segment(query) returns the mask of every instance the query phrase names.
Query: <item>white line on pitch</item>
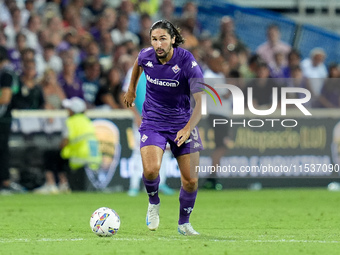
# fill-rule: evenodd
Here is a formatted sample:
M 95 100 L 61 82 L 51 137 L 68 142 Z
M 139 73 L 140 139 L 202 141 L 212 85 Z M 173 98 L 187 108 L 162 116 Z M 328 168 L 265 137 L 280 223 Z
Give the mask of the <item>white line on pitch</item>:
M 340 241 L 324 240 L 302 240 L 288 239 L 266 240 L 236 240 L 216 239 L 205 239 L 204 241 L 238 243 L 246 242 L 251 243 L 311 243 L 332 244 L 332 243 L 336 244 L 340 243 Z M 80 238 L 73 238 L 69 239 L 61 238 L 51 239 L 53 238 L 31 239 L 22 238 L 20 239 L 0 239 L 0 243 L 18 243 L 23 242 L 21 243 L 38 242 L 70 242 L 83 241 L 94 240 L 87 238 L 88 239 Z M 147 241 L 152 239 L 142 238 L 126 238 L 112 237 L 113 240 L 122 241 Z M 159 237 L 158 240 L 163 241 L 187 241 L 191 238 L 173 238 Z

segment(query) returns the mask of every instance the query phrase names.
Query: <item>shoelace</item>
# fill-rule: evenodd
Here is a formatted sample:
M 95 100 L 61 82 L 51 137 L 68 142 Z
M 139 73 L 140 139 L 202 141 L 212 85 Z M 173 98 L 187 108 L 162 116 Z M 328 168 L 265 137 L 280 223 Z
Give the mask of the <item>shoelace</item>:
M 149 219 L 156 219 L 157 217 L 156 209 L 153 205 L 149 210 L 148 217 L 149 215 Z
M 188 223 L 186 226 L 186 228 L 187 232 L 194 233 L 198 233 L 198 232 L 194 230 L 191 224 L 192 223 Z

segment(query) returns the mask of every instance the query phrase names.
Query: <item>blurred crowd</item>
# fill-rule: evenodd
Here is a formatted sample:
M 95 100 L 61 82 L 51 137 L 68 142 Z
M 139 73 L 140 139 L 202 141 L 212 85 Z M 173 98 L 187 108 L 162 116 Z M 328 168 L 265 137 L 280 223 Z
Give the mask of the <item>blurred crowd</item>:
M 116 109 L 123 108 L 122 99 L 122 88 L 126 77 L 141 49 L 150 46 L 149 29 L 155 20 L 168 19 L 181 28 L 181 32 L 186 41 L 182 47 L 192 52 L 206 77 L 222 77 L 226 79 L 245 78 L 247 82 L 239 82 L 238 85 L 245 91 L 248 85 L 258 89 L 253 95 L 254 106 L 264 106 L 271 103 L 272 87 L 276 85 L 308 88 L 312 93 L 311 107 L 335 108 L 340 106 L 340 87 L 335 79 L 326 78 L 340 78 L 339 66 L 335 63 L 326 66 L 325 62 L 326 54 L 322 48 L 314 48 L 307 59 L 301 59 L 300 53 L 289 45 L 281 41 L 279 27 L 274 24 L 267 27 L 267 34 L 263 36 L 263 44 L 259 45 L 256 52 L 251 52 L 243 42 L 238 38 L 233 19 L 229 16 L 221 17 L 218 35 L 213 35 L 208 31 L 204 30 L 198 19 L 199 14 L 197 5 L 193 2 L 186 2 L 179 15 L 175 15 L 175 7 L 172 0 L 50 0 L 4 0 L 0 5 L 0 45 L 7 48 L 11 66 L 17 75 L 17 93 L 14 94 L 12 108 L 19 109 L 60 109 L 62 100 L 66 98 L 79 97 L 85 100 L 88 108 L 109 108 Z M 274 82 L 268 78 L 276 78 Z M 291 97 L 301 97 L 298 94 Z

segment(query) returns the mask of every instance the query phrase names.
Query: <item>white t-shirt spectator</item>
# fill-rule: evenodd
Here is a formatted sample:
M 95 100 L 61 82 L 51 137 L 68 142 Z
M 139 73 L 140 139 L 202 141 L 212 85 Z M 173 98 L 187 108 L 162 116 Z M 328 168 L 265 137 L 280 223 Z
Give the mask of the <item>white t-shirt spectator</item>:
M 111 33 L 112 41 L 113 41 L 115 45 L 119 45 L 124 42 L 131 40 L 135 45 L 139 45 L 139 40 L 138 36 L 133 33 L 129 31 L 127 31 L 124 33 L 123 33 L 118 29 L 113 29 Z
M 311 86 L 316 97 L 320 95 L 322 87 L 324 83 L 324 81 L 327 77 L 328 76 L 328 72 L 326 67 L 324 63 L 322 63 L 316 66 L 313 66 L 312 61 L 310 58 L 306 58 L 308 59 L 304 59 L 301 63 L 301 68 L 304 76 L 308 78 L 309 78 Z
M 46 61 L 43 57 L 42 54 L 36 54 L 35 60 L 36 64 L 36 68 L 38 76 L 38 77 L 42 77 L 43 73 L 49 68 L 51 68 L 57 74 L 59 74 L 62 70 L 63 67 L 61 58 L 60 57 L 55 55 L 51 57 L 51 58 L 47 63 Z

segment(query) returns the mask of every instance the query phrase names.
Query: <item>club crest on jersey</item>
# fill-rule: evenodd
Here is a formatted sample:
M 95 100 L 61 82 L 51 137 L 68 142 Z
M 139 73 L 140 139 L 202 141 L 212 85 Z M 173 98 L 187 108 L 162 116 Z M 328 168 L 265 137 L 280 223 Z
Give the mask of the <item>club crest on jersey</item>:
M 180 69 L 177 64 L 173 67 L 172 66 L 172 71 L 173 69 L 174 73 L 177 73 L 181 70 Z
M 149 137 L 144 134 L 141 139 L 142 142 L 145 142 L 148 138 Z
M 151 61 L 149 61 L 144 65 L 151 68 L 153 68 L 154 67 Z

